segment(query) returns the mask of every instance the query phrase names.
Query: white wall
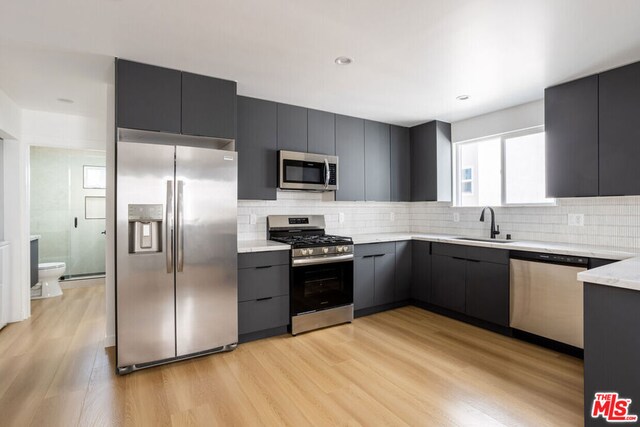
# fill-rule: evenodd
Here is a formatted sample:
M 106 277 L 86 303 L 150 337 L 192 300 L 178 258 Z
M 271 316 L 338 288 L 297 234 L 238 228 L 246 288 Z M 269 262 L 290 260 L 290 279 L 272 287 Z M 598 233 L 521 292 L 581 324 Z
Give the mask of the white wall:
M 107 126 L 105 120 L 82 116 L 31 110 L 24 109 L 22 116 L 22 140 L 29 145 L 90 150 L 106 150 L 106 130 Z
M 11 271 L 10 275 L 7 321 L 12 322 L 23 320 L 30 315 L 29 280 L 29 241 L 28 210 L 28 182 L 27 145 L 21 142 L 22 110 L 0 89 L 0 136 L 4 139 L 3 144 L 2 169 L 4 190 L 3 195 L 4 216 L 3 221 L 4 239 L 10 243 L 10 266 Z
M 470 118 L 462 121 L 452 123 L 451 127 L 452 137 L 452 143 L 471 140 L 539 126 L 544 124 L 544 100 L 539 100 L 505 109 Z

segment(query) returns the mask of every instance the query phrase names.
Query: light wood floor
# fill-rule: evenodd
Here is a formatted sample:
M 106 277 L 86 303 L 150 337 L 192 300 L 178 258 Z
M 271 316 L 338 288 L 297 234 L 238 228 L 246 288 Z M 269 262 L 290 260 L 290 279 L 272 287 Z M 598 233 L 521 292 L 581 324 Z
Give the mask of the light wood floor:
M 61 298 L 33 302 L 33 318 L 0 331 L 0 426 L 80 426 L 247 425 L 394 425 L 582 425 L 582 402 L 583 366 L 581 361 L 492 333 L 412 307 L 407 307 L 355 320 L 352 325 L 344 325 L 294 337 L 284 336 L 241 345 L 236 351 L 146 370 L 122 377 L 114 375 L 114 352 L 102 347 L 105 323 L 103 287 L 68 289 Z

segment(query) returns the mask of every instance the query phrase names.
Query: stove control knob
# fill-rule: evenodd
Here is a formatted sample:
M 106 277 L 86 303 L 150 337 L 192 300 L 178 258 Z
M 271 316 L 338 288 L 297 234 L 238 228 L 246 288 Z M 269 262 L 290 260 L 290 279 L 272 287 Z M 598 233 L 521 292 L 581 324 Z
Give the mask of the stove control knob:
M 304 256 L 308 255 L 308 252 L 310 252 L 306 249 L 301 249 L 301 254 Z
M 322 250 L 324 254 L 328 254 L 329 250 L 329 248 L 327 247 L 323 247 Z
M 341 246 L 337 246 L 336 249 L 338 253 L 339 253 L 343 252 L 344 248 Z
M 308 248 L 308 254 L 311 255 L 314 253 L 314 249 L 310 248 L 309 250 Z

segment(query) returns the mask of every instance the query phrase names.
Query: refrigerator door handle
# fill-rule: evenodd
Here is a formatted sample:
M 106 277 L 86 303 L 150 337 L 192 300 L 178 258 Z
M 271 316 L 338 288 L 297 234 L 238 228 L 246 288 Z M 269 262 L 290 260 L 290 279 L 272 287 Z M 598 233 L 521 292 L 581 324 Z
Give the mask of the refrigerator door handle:
M 184 203 L 183 192 L 184 182 L 181 180 L 177 180 L 177 225 L 176 229 L 177 239 L 177 272 L 182 272 L 184 265 L 184 234 L 183 230 L 184 220 L 184 209 L 183 207 Z
M 173 207 L 174 203 L 173 198 L 173 181 L 168 179 L 167 184 L 166 217 L 166 227 L 165 231 L 167 243 L 166 245 L 166 269 L 168 274 L 173 273 L 173 254 L 174 246 Z

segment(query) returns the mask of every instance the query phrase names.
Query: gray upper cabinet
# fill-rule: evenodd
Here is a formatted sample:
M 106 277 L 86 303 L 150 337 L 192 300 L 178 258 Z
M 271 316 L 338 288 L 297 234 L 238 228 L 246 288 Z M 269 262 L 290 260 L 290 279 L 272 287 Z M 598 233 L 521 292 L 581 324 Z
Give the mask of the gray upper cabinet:
M 370 201 L 390 201 L 390 134 L 389 125 L 383 123 L 365 120 L 364 126 L 365 144 L 365 200 Z
M 640 161 L 640 62 L 629 65 L 606 72 L 599 75 L 599 164 L 599 192 L 601 196 L 628 195 L 640 195 L 640 169 L 638 165 Z M 572 164 L 580 164 L 580 158 L 573 157 Z
M 236 82 L 183 72 L 182 77 L 182 107 L 181 111 L 182 123 L 182 133 L 188 135 L 236 139 Z
M 308 112 L 308 152 L 313 153 L 329 155 L 335 155 L 336 150 L 335 143 L 335 114 L 327 112 L 309 109 Z
M 409 128 L 392 125 L 390 127 L 390 160 L 391 158 L 390 169 L 391 201 L 402 202 L 411 201 L 411 189 L 410 185 L 411 179 L 411 164 L 410 143 Z
M 451 126 L 448 122 L 432 121 L 418 126 L 412 127 L 410 131 L 411 149 L 411 201 L 452 201 L 452 159 Z
M 180 134 L 181 130 L 181 71 L 174 70 L 118 59 L 116 65 L 116 127 L 165 132 Z
M 336 139 L 336 153 L 339 158 L 339 188 L 336 194 L 336 200 L 343 201 L 360 201 L 365 200 L 365 153 L 364 130 L 364 120 L 346 116 L 336 115 L 336 123 L 335 127 Z
M 308 139 L 307 112 L 307 108 L 284 104 L 277 104 L 277 146 L 278 150 L 284 150 L 302 152 L 307 152 L 308 148 L 307 137 Z
M 238 110 L 238 131 L 236 145 L 238 153 L 238 199 L 271 200 L 276 200 L 277 176 L 277 104 L 273 102 L 238 96 L 237 106 Z
M 546 174 L 546 197 L 577 197 L 598 195 L 598 76 L 596 75 L 545 89 Z M 621 162 L 612 158 L 616 163 L 610 164 L 611 171 L 621 167 Z M 607 167 L 601 160 L 600 165 Z M 625 155 L 620 154 L 624 160 Z

